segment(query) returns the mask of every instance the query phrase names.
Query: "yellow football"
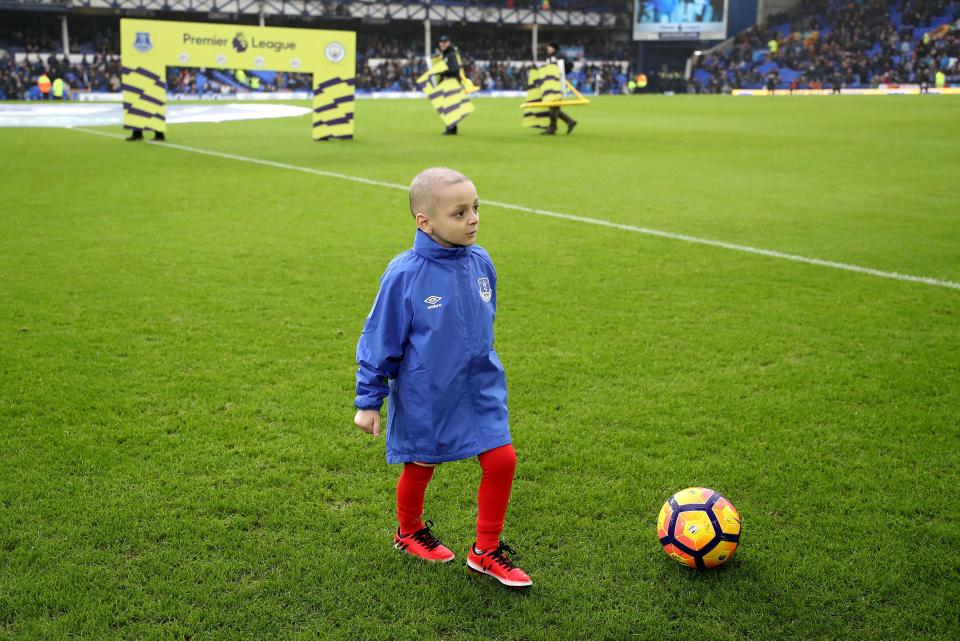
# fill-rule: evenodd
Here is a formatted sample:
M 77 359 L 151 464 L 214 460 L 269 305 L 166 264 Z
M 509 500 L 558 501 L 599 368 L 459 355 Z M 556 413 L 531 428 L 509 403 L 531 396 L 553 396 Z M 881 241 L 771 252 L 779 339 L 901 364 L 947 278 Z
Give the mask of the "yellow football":
M 657 526 L 658 537 L 666 553 L 677 562 L 692 568 L 702 569 L 718 567 L 733 557 L 739 543 L 742 525 L 741 517 L 731 502 L 719 493 L 711 489 L 698 487 L 691 487 L 678 492 L 669 498 L 660 510 Z

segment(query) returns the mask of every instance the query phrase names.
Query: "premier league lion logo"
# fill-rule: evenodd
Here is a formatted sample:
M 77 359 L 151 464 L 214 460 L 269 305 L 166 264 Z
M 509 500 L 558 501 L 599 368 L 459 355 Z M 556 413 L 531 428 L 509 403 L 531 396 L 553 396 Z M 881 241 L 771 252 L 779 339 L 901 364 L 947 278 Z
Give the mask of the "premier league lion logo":
M 151 40 L 151 34 L 148 32 L 135 32 L 135 40 L 133 44 L 134 49 L 141 53 L 148 53 L 153 47 Z
M 237 53 L 242 53 L 246 51 L 248 47 L 248 43 L 246 39 L 242 33 L 238 32 L 236 36 L 232 39 L 232 45 Z

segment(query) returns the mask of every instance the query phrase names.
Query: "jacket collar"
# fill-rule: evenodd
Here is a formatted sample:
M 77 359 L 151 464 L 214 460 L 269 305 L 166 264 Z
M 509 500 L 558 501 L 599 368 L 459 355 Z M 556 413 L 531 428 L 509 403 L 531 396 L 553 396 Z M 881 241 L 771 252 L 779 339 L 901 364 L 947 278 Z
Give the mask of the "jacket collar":
M 416 232 L 413 249 L 415 253 L 430 260 L 437 261 L 455 260 L 464 258 L 469 253 L 469 248 L 464 246 L 458 247 L 448 248 L 441 245 L 435 241 L 426 233 L 418 229 Z

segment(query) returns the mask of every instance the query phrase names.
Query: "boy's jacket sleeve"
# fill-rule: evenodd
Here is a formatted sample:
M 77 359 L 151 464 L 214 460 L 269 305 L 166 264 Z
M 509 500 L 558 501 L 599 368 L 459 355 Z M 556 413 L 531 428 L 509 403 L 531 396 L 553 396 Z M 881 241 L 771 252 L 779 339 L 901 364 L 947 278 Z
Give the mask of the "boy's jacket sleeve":
M 398 366 L 402 358 L 412 318 L 412 311 L 408 306 L 405 294 L 405 279 L 399 270 L 388 270 L 381 279 L 380 289 L 365 323 L 357 348 L 356 358 L 359 366 L 356 375 L 356 393 L 355 406 L 360 409 L 379 409 L 389 392 L 388 379 L 396 376 Z

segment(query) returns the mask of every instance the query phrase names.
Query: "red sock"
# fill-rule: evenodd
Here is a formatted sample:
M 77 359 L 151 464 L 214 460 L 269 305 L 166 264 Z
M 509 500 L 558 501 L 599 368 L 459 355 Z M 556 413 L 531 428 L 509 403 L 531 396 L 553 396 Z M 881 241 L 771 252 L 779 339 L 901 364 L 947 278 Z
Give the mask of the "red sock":
M 397 516 L 401 535 L 403 536 L 424 528 L 422 518 L 425 492 L 434 472 L 434 467 L 423 466 L 407 462 L 404 467 L 397 484 Z
M 517 460 L 513 445 L 509 444 L 481 453 L 478 458 L 482 469 L 482 476 L 478 491 L 477 548 L 483 552 L 497 547 L 502 532 Z

